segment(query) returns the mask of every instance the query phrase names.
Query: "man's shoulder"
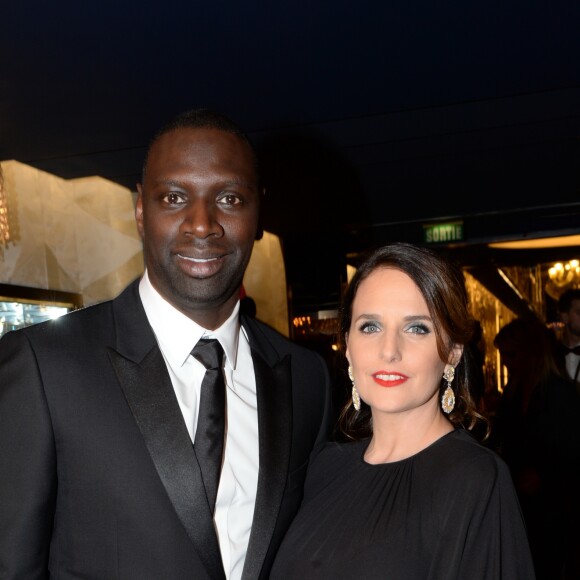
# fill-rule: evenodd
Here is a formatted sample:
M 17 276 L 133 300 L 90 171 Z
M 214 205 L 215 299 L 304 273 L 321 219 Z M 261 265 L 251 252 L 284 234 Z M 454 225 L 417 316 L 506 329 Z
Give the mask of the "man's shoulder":
M 110 309 L 110 301 L 79 308 L 69 312 L 58 318 L 37 323 L 14 331 L 14 333 L 22 337 L 27 336 L 32 341 L 45 340 L 50 341 L 60 339 L 68 335 L 73 337 L 81 332 L 86 335 L 95 329 L 95 327 L 101 324 L 108 318 L 107 313 Z
M 266 345 L 276 351 L 281 358 L 287 354 L 304 359 L 312 359 L 323 360 L 321 355 L 317 352 L 304 346 L 299 344 L 267 324 L 253 318 L 244 317 L 242 320 L 242 326 L 246 329 L 250 343 L 250 346 L 255 347 L 257 343 L 263 347 Z
M 34 341 L 41 341 L 46 340 L 50 341 L 65 340 L 69 337 L 74 342 L 80 335 L 85 342 L 89 336 L 97 334 L 100 329 L 112 327 L 114 305 L 123 297 L 124 308 L 129 305 L 131 285 L 127 288 L 117 297 L 81 307 L 67 313 L 57 319 L 45 321 L 14 331 L 22 336 L 27 336 Z
M 288 348 L 299 351 L 308 351 L 309 349 L 298 344 L 275 328 L 255 318 L 247 317 L 242 317 L 242 326 L 247 330 L 250 337 L 261 338 L 272 344 L 277 345 L 284 348 Z

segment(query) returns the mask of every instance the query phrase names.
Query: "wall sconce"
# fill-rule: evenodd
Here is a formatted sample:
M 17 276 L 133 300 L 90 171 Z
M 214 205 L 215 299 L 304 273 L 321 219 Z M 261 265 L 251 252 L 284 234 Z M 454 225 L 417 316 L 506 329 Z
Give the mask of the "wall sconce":
M 7 197 L 5 193 L 2 167 L 0 164 L 0 257 L 3 257 L 3 253 L 5 246 L 7 246 L 10 239 L 10 229 L 8 215 Z

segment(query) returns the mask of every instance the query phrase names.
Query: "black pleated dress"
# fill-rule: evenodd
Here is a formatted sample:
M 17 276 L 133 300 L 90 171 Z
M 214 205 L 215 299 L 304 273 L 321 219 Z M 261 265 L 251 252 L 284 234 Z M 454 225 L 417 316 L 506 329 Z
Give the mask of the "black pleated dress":
M 480 444 L 465 430 L 454 430 L 412 457 L 392 463 L 373 465 L 366 463 L 363 457 L 369 441 L 342 444 L 330 442 L 314 460 L 308 472 L 303 503 L 280 548 L 270 576 L 271 580 L 374 580 L 534 580 L 535 576 L 521 511 L 507 466 L 497 454 Z

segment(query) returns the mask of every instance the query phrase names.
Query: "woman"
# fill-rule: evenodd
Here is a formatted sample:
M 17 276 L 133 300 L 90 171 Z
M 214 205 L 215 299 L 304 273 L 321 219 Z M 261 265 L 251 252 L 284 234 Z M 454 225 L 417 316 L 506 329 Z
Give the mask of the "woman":
M 345 294 L 340 320 L 340 335 L 352 382 L 352 404 L 343 414 L 343 428 L 352 441 L 328 443 L 309 466 L 302 506 L 285 538 L 272 569 L 271 579 L 296 579 L 479 580 L 488 579 L 533 580 L 535 576 L 519 504 L 506 464 L 491 450 L 482 445 L 468 432 L 485 419 L 476 411 L 470 392 L 470 359 L 464 351 L 478 325 L 470 316 L 462 273 L 432 251 L 399 242 L 376 250 L 358 269 Z

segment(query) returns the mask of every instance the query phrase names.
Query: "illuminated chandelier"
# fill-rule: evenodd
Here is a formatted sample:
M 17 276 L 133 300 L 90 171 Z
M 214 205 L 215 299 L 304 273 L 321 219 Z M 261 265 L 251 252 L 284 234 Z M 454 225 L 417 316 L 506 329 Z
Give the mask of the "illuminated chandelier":
M 580 287 L 580 261 L 575 258 L 565 263 L 559 262 L 553 265 L 548 271 L 548 280 L 546 284 L 546 292 L 553 298 L 557 300 L 562 293 L 567 289 Z

